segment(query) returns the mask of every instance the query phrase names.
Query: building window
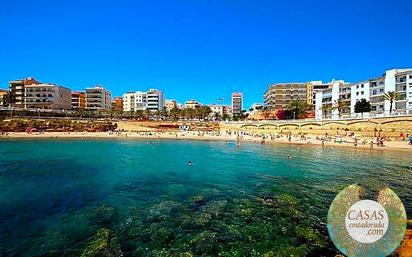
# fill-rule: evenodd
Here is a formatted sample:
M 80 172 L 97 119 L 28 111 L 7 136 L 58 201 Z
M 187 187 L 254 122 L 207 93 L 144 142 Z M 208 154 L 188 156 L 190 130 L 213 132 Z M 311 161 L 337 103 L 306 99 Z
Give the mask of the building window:
M 364 95 L 364 91 L 361 91 L 361 95 Z
M 364 84 L 361 84 L 361 88 L 364 88 Z
M 359 92 L 356 92 L 357 97 L 359 94 Z
M 359 85 L 357 85 L 356 88 L 359 89 Z

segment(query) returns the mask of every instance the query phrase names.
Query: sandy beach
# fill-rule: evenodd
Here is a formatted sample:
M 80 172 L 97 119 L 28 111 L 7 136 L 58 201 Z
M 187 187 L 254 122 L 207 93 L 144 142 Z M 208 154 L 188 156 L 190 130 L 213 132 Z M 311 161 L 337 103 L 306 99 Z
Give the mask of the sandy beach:
M 183 132 L 179 131 L 180 132 L 124 132 L 120 133 L 116 132 L 49 132 L 37 133 L 15 132 L 11 132 L 6 135 L 0 136 L 0 139 L 53 139 L 58 138 L 89 139 L 93 138 L 97 139 L 101 138 L 126 139 L 148 139 L 152 140 L 159 139 L 184 140 L 202 140 L 206 141 L 210 140 L 227 141 L 237 141 L 237 135 L 224 133 L 219 134 L 215 133 L 207 133 L 192 131 Z M 307 136 L 303 139 L 297 135 L 292 135 L 290 142 L 287 136 L 271 137 L 266 136 L 264 140 L 260 135 L 245 135 L 240 135 L 239 138 L 240 144 L 243 142 L 250 142 L 262 144 L 275 144 L 279 143 L 284 144 L 291 144 L 303 146 L 308 145 L 322 147 L 322 141 L 311 135 Z M 363 140 L 358 140 L 358 144 L 355 146 L 354 140 L 349 137 L 341 137 L 342 140 L 337 142 L 334 139 L 324 140 L 324 147 L 343 147 L 355 149 L 366 149 L 371 150 L 370 138 L 366 138 Z M 385 141 L 384 147 L 379 147 L 374 143 L 372 150 L 380 151 L 387 150 L 397 150 L 412 151 L 412 145 L 408 145 L 407 141 L 394 140 L 390 141 Z

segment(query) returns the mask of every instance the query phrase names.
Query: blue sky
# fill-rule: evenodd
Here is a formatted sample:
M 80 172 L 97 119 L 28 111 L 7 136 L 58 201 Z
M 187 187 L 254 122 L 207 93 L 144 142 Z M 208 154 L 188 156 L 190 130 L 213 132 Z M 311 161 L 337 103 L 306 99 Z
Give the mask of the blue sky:
M 318 80 L 343 79 L 350 81 L 357 81 L 380 75 L 387 67 L 412 67 L 412 1 L 356 1 L 352 0 L 322 1 L 278 1 L 274 0 L 244 1 L 205 0 L 153 1 L 41 1 L 2 0 L 0 11 L 0 88 L 6 88 L 8 80 L 32 76 L 44 82 L 53 82 L 78 90 L 100 83 L 110 89 L 116 97 L 129 90 L 142 90 L 156 88 L 164 90 L 167 98 L 174 98 L 181 102 L 192 97 L 207 104 L 223 96 L 226 103 L 230 103 L 230 92 L 239 91 L 244 93 L 246 107 L 255 102 L 262 102 L 262 96 L 269 83 Z

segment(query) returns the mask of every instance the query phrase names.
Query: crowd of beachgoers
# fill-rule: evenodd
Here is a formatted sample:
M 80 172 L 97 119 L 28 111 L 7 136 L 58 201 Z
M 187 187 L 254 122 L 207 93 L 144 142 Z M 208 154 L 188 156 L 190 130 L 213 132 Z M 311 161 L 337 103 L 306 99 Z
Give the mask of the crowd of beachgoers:
M 160 139 L 206 140 L 220 140 L 234 142 L 239 146 L 242 142 L 249 141 L 263 144 L 268 143 L 287 143 L 303 145 L 310 144 L 323 146 L 350 146 L 358 148 L 367 148 L 372 149 L 376 148 L 383 149 L 412 149 L 412 135 L 400 133 L 399 137 L 388 137 L 379 133 L 373 137 L 360 136 L 353 132 L 338 132 L 334 133 L 326 132 L 321 135 L 309 135 L 301 133 L 294 133 L 290 131 L 280 131 L 280 133 L 260 133 L 248 131 L 227 130 L 219 131 L 133 131 L 117 130 L 119 131 L 97 132 L 34 132 L 30 133 L 24 132 L 13 132 L 1 133 L 0 137 L 5 138 L 103 138 L 137 138 Z

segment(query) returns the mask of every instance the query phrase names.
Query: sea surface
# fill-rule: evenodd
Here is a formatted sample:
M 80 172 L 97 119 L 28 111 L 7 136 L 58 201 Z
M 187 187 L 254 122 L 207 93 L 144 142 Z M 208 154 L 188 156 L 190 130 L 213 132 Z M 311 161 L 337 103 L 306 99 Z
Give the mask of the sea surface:
M 350 184 L 357 183 L 374 189 L 386 185 L 395 191 L 404 203 L 408 217 L 412 218 L 412 153 L 403 151 L 375 151 L 326 147 L 283 145 L 244 143 L 238 148 L 232 143 L 214 141 L 132 140 L 100 139 L 96 140 L 58 139 L 43 140 L 0 140 L 0 256 L 182 256 L 333 256 L 336 250 L 328 238 L 325 225 L 328 208 L 337 193 Z M 289 153 L 293 159 L 286 158 Z

